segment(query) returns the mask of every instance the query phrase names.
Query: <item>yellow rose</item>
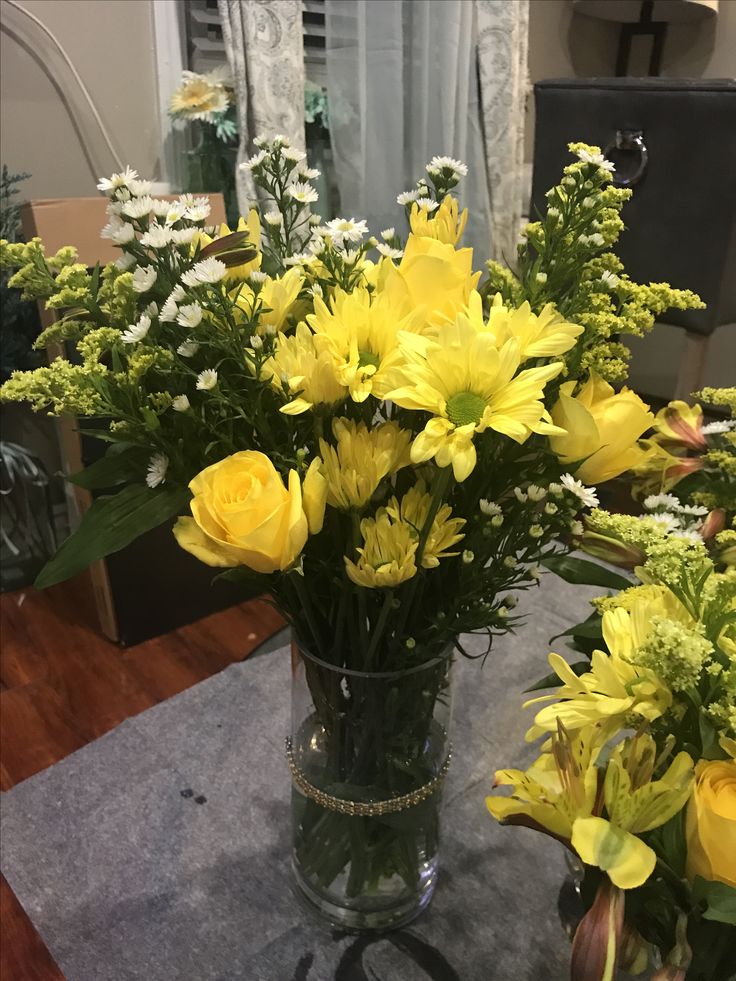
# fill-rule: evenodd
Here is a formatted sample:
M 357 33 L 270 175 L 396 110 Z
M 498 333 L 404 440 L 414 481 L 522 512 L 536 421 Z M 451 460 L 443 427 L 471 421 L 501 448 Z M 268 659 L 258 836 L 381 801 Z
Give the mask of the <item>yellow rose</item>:
M 696 767 L 696 779 L 686 814 L 687 859 L 685 872 L 691 881 L 697 876 L 710 880 L 716 880 L 736 888 L 736 760 L 709 761 L 701 760 Z
M 654 418 L 647 405 L 631 390 L 624 388 L 618 393 L 603 379 L 591 372 L 589 379 L 574 398 L 573 393 L 576 383 L 570 382 L 561 385 L 559 399 L 551 413 L 554 424 L 566 430 L 567 435 L 550 437 L 551 447 L 563 463 L 569 464 L 581 462 L 574 475 L 585 483 L 596 484 L 610 479 L 636 466 L 644 459 L 645 452 L 636 441 L 652 424 Z
M 480 274 L 472 271 L 473 250 L 469 248 L 456 250 L 453 245 L 441 242 L 434 238 L 410 234 L 398 269 L 398 273 L 413 308 L 423 307 L 428 323 L 436 325 L 452 319 L 466 306 L 472 290 L 476 287 Z
M 179 545 L 208 565 L 223 567 L 245 566 L 259 573 L 269 573 L 288 568 L 301 552 L 310 530 L 316 533 L 321 529 L 326 493 L 326 484 L 317 467 L 311 466 L 304 482 L 304 495 L 297 471 L 290 470 L 287 489 L 268 456 L 256 451 L 241 451 L 205 469 L 192 480 L 189 487 L 194 496 L 191 502 L 192 517 L 180 517 L 173 530 Z

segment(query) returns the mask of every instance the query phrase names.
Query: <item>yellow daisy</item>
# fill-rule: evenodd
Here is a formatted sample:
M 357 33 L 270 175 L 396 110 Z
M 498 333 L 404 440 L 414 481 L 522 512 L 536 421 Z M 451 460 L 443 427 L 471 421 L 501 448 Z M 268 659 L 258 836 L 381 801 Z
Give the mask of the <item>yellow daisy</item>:
M 395 372 L 396 387 L 385 396 L 403 408 L 430 412 L 433 416 L 412 444 L 411 456 L 413 463 L 421 463 L 433 457 L 441 468 L 451 464 L 456 481 L 464 481 L 475 467 L 477 460 L 473 437 L 489 428 L 522 443 L 534 432 L 550 434 L 558 431 L 551 423 L 541 400 L 545 383 L 558 374 L 562 367 L 561 362 L 517 372 L 521 361 L 518 340 L 509 338 L 499 350 L 491 333 L 477 332 L 466 316 L 459 314 L 455 322 L 440 328 L 436 338 L 404 333 L 399 338 L 403 363 Z
M 315 336 L 314 344 L 317 351 L 327 353 L 333 360 L 338 379 L 348 388 L 353 401 L 364 402 L 371 394 L 381 399 L 386 393 L 390 369 L 396 361 L 399 330 L 413 330 L 422 322 L 417 314 L 412 313 L 406 300 L 395 303 L 395 292 L 383 291 L 373 296 L 364 288 L 358 288 L 350 293 L 337 289 L 330 307 L 319 297 L 315 297 L 313 313 L 306 318 Z
M 347 575 L 356 585 L 368 588 L 394 587 L 416 575 L 415 555 L 418 543 L 408 525 L 400 521 L 394 521 L 385 509 L 380 509 L 374 518 L 363 518 L 360 527 L 364 546 L 357 548 L 358 561 L 354 562 L 346 556 L 344 558 Z
M 441 558 L 458 555 L 458 551 L 452 552 L 448 550 L 464 538 L 460 530 L 466 523 L 465 519 L 452 517 L 452 508 L 445 504 L 440 507 L 435 517 L 424 547 L 421 563 L 423 568 L 433 568 L 438 566 Z M 424 482 L 420 481 L 406 493 L 399 502 L 396 497 L 392 498 L 387 507 L 388 514 L 396 521 L 402 521 L 410 526 L 413 536 L 418 540 L 429 513 L 432 501 L 431 495 L 426 492 Z
M 301 322 L 293 335 L 278 334 L 274 355 L 263 364 L 260 378 L 270 382 L 275 389 L 291 399 L 281 408 L 281 412 L 291 415 L 297 415 L 321 404 L 333 405 L 345 399 L 347 390 L 337 377 L 333 361 L 326 352 L 318 352 L 315 348 L 313 335 L 305 324 Z
M 324 440 L 320 440 L 320 452 L 323 463 L 322 471 L 327 481 L 327 501 L 331 506 L 344 509 L 361 508 L 369 501 L 383 479 L 401 468 L 410 464 L 409 449 L 411 434 L 401 428 L 394 422 L 388 422 L 370 429 L 364 424 L 337 417 L 333 422 L 333 431 L 337 446 L 332 446 Z
M 488 318 L 484 320 L 482 298 L 476 290 L 472 292 L 466 311 L 468 319 L 479 332 L 487 331 L 493 335 L 499 348 L 508 340 L 514 338 L 519 342 L 521 359 L 554 357 L 565 353 L 571 349 L 584 329 L 581 325 L 567 322 L 559 315 L 552 304 L 546 304 L 539 314 L 534 314 L 527 300 L 519 308 L 510 308 L 504 305 L 500 294 L 494 295 Z

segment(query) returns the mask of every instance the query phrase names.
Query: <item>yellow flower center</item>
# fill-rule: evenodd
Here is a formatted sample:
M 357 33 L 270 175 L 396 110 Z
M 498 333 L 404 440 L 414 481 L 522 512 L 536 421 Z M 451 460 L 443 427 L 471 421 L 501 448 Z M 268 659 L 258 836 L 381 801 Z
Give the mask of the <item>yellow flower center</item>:
M 447 402 L 447 416 L 454 425 L 461 426 L 479 422 L 486 407 L 486 402 L 482 397 L 473 392 L 463 391 L 454 394 Z

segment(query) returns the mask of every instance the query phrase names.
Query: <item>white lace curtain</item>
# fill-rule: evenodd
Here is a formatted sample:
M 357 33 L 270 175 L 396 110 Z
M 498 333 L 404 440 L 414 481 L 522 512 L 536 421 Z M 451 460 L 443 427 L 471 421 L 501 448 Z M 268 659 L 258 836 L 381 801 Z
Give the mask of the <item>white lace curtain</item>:
M 236 90 L 240 141 L 237 163 L 245 161 L 255 152 L 252 143 L 253 137 L 261 133 L 272 136 L 278 133 L 288 136 L 293 145 L 303 149 L 305 145 L 304 114 L 304 85 L 305 81 L 301 0 L 217 0 L 226 51 Z M 246 214 L 250 203 L 258 197 L 251 173 L 238 168 L 236 172 L 238 203 L 242 214 Z
M 464 243 L 475 247 L 479 255 L 514 258 L 520 218 L 523 163 L 524 104 L 527 88 L 528 0 L 326 0 L 326 43 L 331 137 L 343 214 L 367 217 L 374 232 L 401 221 L 401 209 L 394 203 L 396 194 L 411 187 L 433 155 L 450 155 L 468 163 L 469 174 L 462 184 L 461 199 L 471 212 Z

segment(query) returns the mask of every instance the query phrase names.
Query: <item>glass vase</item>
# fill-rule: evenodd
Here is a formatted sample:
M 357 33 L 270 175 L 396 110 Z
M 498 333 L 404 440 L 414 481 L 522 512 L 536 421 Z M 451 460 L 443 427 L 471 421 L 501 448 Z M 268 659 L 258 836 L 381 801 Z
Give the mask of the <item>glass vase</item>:
M 442 786 L 450 758 L 449 732 L 452 708 L 451 681 L 452 649 L 415 666 L 395 672 L 362 672 L 332 665 L 292 644 L 292 724 L 287 749 L 293 779 L 292 792 L 293 870 L 298 893 L 310 908 L 335 926 L 354 931 L 386 930 L 403 925 L 417 916 L 429 904 L 437 882 L 440 833 L 440 809 Z

